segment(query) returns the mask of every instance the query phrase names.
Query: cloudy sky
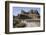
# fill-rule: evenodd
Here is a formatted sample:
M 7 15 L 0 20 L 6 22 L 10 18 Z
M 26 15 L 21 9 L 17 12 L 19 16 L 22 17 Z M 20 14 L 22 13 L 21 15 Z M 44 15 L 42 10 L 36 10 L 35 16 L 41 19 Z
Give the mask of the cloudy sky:
M 24 10 L 25 12 L 29 12 L 31 9 L 36 10 L 40 13 L 40 8 L 36 8 L 32 7 L 34 8 L 30 7 L 13 7 L 13 16 L 18 16 L 16 15 L 21 14 L 21 10 Z

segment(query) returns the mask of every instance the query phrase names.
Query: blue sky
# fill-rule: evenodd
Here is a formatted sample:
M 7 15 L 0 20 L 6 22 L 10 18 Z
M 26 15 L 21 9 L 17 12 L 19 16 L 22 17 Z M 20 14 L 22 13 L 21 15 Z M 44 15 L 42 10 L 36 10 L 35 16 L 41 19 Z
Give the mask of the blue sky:
M 31 9 L 38 10 L 39 14 L 40 12 L 40 8 L 36 8 L 32 7 L 34 8 L 30 7 L 13 7 L 13 15 L 16 16 L 19 14 L 21 14 L 21 10 L 24 10 L 25 12 L 29 12 Z

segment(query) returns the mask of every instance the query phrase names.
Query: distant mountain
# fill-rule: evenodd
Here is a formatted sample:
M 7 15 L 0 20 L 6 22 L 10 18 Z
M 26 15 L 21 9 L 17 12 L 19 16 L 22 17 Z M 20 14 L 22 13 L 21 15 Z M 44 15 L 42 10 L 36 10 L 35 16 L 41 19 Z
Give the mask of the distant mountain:
M 24 14 L 35 14 L 40 15 L 37 10 L 31 10 L 28 12 L 23 11 L 25 10 L 21 10 L 21 13 Z
M 36 10 L 33 12 L 38 15 L 40 15 L 38 11 Z
M 21 14 L 29 14 L 29 12 L 25 12 L 24 10 L 21 10 Z

